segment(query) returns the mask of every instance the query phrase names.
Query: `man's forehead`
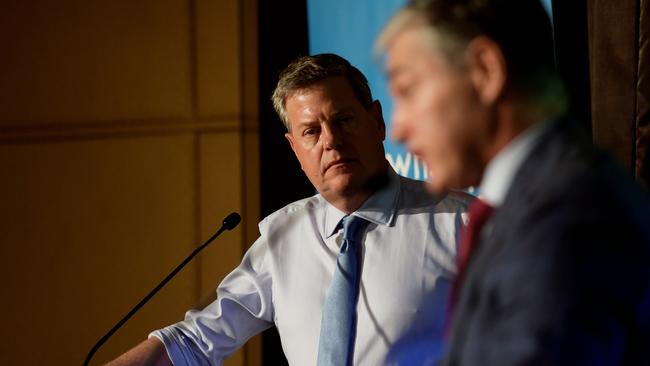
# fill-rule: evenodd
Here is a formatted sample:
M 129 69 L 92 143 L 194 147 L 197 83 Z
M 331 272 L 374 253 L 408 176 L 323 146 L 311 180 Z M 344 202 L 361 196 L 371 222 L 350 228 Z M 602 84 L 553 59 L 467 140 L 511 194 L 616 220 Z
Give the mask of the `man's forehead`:
M 433 45 L 428 43 L 429 39 L 426 35 L 416 33 L 412 33 L 404 38 L 395 40 L 387 50 L 385 60 L 385 72 L 389 82 L 404 75 L 408 75 L 419 70 L 447 70 L 451 67 L 453 68 L 454 63 L 440 45 Z
M 413 70 L 423 61 L 419 58 L 407 58 L 401 57 L 399 58 L 387 58 L 385 66 L 385 71 L 386 77 L 389 83 L 393 82 L 407 76 L 413 72 Z
M 414 58 L 415 54 L 420 58 L 427 51 L 430 51 L 422 38 L 421 30 L 417 27 L 407 27 L 396 33 L 386 48 L 385 62 L 387 77 L 393 78 L 411 67 L 419 58 Z
M 353 97 L 347 97 L 339 93 L 334 93 L 322 94 L 316 98 L 312 98 L 313 95 L 308 90 L 300 94 L 295 94 L 287 99 L 287 109 L 291 125 L 295 126 L 311 124 L 337 118 L 351 113 L 355 113 L 358 101 Z

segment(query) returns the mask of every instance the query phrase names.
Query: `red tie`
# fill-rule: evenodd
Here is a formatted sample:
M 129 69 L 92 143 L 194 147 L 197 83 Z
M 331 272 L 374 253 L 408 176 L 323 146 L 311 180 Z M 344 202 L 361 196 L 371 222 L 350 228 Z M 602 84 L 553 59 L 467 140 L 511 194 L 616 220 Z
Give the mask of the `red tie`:
M 458 271 L 457 276 L 453 284 L 452 290 L 449 302 L 448 311 L 447 325 L 449 325 L 458 297 L 464 275 L 470 258 L 479 240 L 480 233 L 482 228 L 495 209 L 480 199 L 476 199 L 469 207 L 469 222 L 461 234 L 459 250 L 457 257 L 457 267 Z
M 479 239 L 480 231 L 494 210 L 494 208 L 480 199 L 476 199 L 470 206 L 469 211 L 469 222 L 465 229 L 462 233 L 458 256 L 457 255 L 458 274 L 460 278 L 464 273 L 470 257 Z

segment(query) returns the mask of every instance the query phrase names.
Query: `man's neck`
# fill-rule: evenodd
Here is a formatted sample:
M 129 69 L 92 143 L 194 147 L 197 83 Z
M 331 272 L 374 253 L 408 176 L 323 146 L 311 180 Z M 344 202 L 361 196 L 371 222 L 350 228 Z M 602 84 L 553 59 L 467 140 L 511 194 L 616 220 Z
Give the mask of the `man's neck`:
M 536 123 L 521 133 L 499 152 L 489 163 L 486 167 L 483 175 L 479 190 L 482 199 L 493 207 L 498 207 L 502 205 L 518 171 L 538 142 L 548 125 L 547 123 Z
M 328 202 L 338 209 L 344 212 L 348 215 L 354 212 L 361 207 L 366 200 L 372 195 L 372 192 L 361 192 L 350 196 L 341 197 L 337 199 L 328 200 Z
M 501 205 L 510 186 L 516 172 L 541 133 L 544 122 L 553 117 L 550 113 L 544 113 L 543 109 L 532 107 L 524 103 L 510 102 L 500 106 L 497 111 L 497 127 L 489 145 L 484 151 L 484 167 L 481 180 L 481 192 L 484 199 L 492 205 L 497 207 Z
M 540 115 L 530 108 L 526 106 L 511 102 L 512 103 L 506 103 L 497 108 L 497 126 L 489 143 L 484 150 L 483 159 L 483 163 L 486 165 L 501 151 L 513 141 L 518 136 L 536 123 L 544 121 L 546 117 Z

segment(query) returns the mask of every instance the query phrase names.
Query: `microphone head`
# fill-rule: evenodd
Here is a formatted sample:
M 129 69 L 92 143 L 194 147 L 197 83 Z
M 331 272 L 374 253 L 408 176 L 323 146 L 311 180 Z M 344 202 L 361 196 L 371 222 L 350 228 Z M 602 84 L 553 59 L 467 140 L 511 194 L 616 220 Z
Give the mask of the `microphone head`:
M 241 216 L 237 213 L 235 212 L 231 212 L 223 221 L 223 225 L 227 230 L 231 230 L 237 226 L 240 222 L 241 220 Z

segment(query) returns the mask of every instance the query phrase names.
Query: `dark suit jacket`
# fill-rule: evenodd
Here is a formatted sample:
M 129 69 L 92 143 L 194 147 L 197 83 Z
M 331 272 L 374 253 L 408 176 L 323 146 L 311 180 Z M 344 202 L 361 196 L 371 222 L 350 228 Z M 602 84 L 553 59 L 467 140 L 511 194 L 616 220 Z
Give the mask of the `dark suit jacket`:
M 568 122 L 556 122 L 546 132 L 518 172 L 503 204 L 490 219 L 488 229 L 471 258 L 461 286 L 458 304 L 455 310 L 445 365 L 650 365 L 650 205 L 648 197 L 606 154 L 593 148 L 589 139 Z

